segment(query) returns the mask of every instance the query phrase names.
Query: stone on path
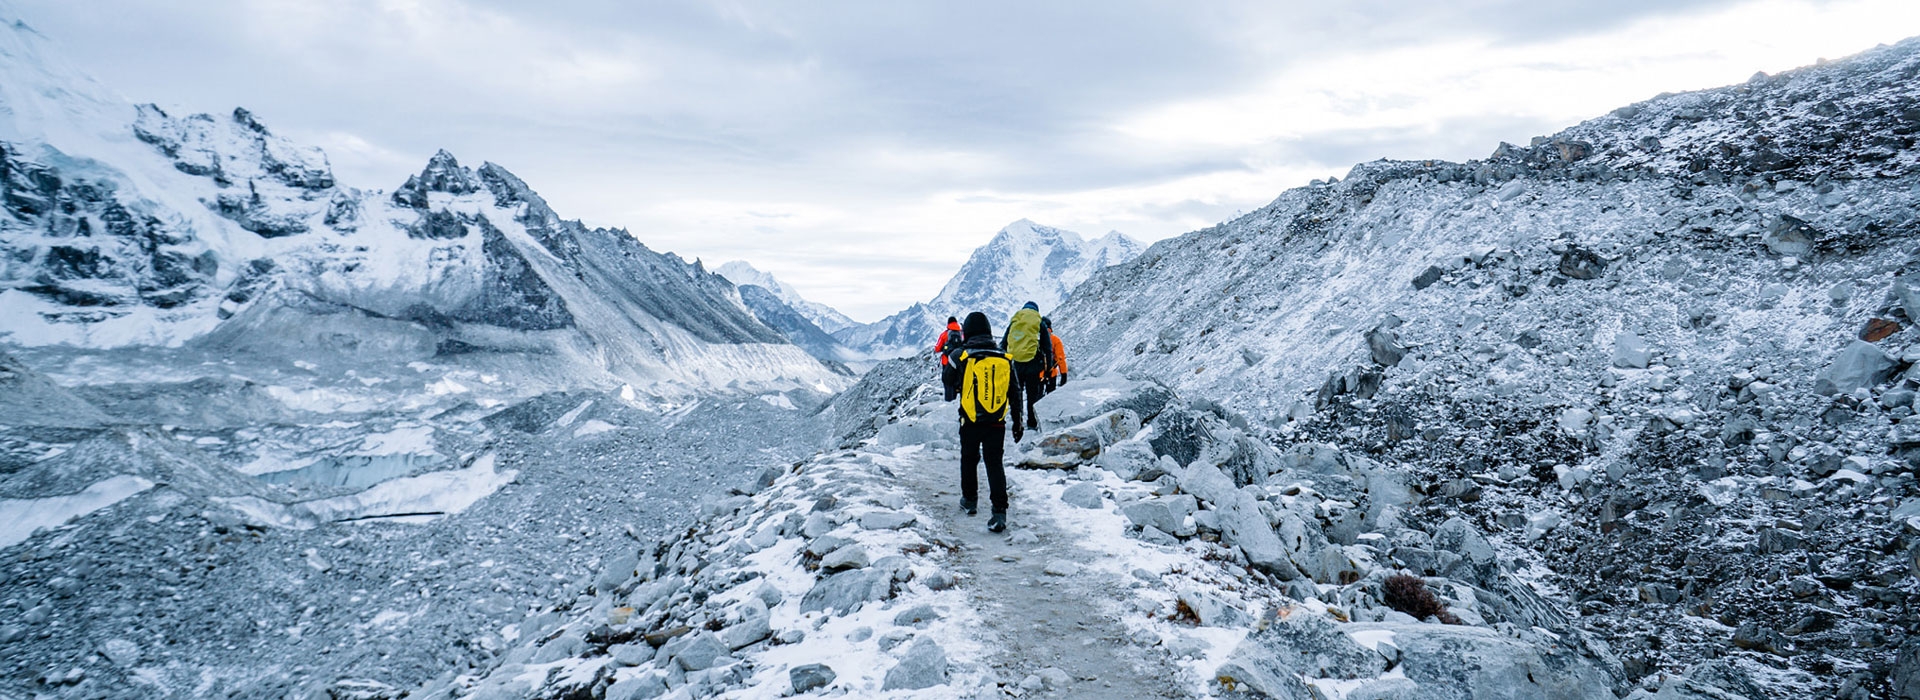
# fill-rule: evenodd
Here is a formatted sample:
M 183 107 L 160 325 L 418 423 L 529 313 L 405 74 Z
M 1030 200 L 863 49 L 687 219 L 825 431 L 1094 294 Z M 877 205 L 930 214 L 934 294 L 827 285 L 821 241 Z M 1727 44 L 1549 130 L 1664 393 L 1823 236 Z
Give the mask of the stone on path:
M 821 558 L 821 568 L 828 571 L 864 568 L 870 564 L 870 557 L 863 546 L 856 544 L 848 544 L 834 550 Z
M 1086 509 L 1099 509 L 1103 503 L 1103 498 L 1099 486 L 1090 482 L 1083 482 L 1069 487 L 1061 496 L 1061 500 L 1067 504 Z
M 1043 570 L 1046 575 L 1062 577 L 1071 576 L 1079 573 L 1082 569 L 1081 565 L 1074 562 L 1062 560 L 1055 560 L 1049 562 Z
M 899 662 L 885 674 L 881 690 L 918 690 L 947 683 L 948 660 L 941 646 L 930 639 L 922 637 L 909 646 Z
M 888 530 L 899 529 L 910 525 L 916 521 L 916 517 L 912 514 L 898 511 L 871 511 L 860 516 L 859 523 L 863 529 L 872 530 Z

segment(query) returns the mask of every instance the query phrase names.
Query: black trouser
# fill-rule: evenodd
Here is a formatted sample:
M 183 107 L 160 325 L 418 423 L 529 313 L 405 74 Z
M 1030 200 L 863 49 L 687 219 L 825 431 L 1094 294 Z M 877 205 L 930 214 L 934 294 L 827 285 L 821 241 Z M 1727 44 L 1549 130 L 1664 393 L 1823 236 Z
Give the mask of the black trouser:
M 1046 384 L 1042 378 L 1043 370 L 1042 362 L 1038 359 L 1025 363 L 1017 363 L 1015 370 L 1016 378 L 1021 384 L 1021 388 L 1024 395 L 1026 423 L 1030 426 L 1037 425 L 1037 416 L 1034 411 L 1034 406 L 1047 392 Z
M 953 401 L 958 397 L 961 386 L 961 374 L 958 368 L 943 364 L 941 370 L 945 401 Z
M 960 430 L 961 456 L 961 486 L 963 502 L 978 503 L 978 490 L 976 466 L 984 455 L 991 500 L 992 510 L 996 512 L 1007 511 L 1008 501 L 1003 461 L 1005 430 L 1005 423 L 967 423 L 963 421 Z

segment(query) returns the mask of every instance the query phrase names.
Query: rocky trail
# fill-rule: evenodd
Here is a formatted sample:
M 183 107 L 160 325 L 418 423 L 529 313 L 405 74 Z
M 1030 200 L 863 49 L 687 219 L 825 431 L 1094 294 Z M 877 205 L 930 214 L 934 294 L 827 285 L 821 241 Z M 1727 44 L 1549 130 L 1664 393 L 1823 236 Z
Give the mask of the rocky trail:
M 1142 579 L 1087 569 L 1086 565 L 1103 555 L 1078 546 L 1078 536 L 1057 524 L 1050 513 L 1066 503 L 1036 497 L 1038 486 L 1056 473 L 1009 469 L 1010 529 L 1003 534 L 986 531 L 987 507 L 971 518 L 959 509 L 958 452 L 950 450 L 929 450 L 913 468 L 898 473 L 921 512 L 930 514 L 927 525 L 934 538 L 954 546 L 950 562 L 977 610 L 981 611 L 994 676 L 1023 690 L 1047 690 L 1050 698 L 1183 698 L 1193 696 L 1175 680 L 1178 670 L 1164 654 L 1130 643 L 1128 630 L 1104 609 L 1132 597 L 1131 589 L 1143 585 Z M 982 500 L 986 500 L 984 468 L 981 476 Z

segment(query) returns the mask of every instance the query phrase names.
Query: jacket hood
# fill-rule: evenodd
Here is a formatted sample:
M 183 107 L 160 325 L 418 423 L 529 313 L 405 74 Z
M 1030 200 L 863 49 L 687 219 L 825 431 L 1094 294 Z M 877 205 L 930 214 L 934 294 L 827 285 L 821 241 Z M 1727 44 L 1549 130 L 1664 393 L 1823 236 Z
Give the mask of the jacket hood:
M 992 337 L 991 324 L 987 317 L 984 313 L 976 311 L 967 315 L 963 328 L 963 333 L 969 341 L 977 337 Z

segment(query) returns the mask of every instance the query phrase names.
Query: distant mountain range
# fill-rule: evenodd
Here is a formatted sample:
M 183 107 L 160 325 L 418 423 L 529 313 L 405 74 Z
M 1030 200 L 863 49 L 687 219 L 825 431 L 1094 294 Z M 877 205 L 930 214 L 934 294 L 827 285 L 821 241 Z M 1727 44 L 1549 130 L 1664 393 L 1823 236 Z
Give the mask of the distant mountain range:
M 832 333 L 842 344 L 875 358 L 898 357 L 928 348 L 949 316 L 962 317 L 972 311 L 983 311 L 993 320 L 997 330 L 1024 302 L 1035 301 L 1046 314 L 1064 302 L 1072 289 L 1101 269 L 1127 261 L 1140 254 L 1142 244 L 1116 231 L 1090 241 L 1071 231 L 1040 225 L 1023 218 L 1003 228 L 985 245 L 976 250 L 933 300 L 915 305 L 875 323 L 846 328 Z
M 652 251 L 625 230 L 591 228 L 559 216 L 524 182 L 497 164 L 468 169 L 443 150 L 393 192 L 353 188 L 337 181 L 324 152 L 283 139 L 244 108 L 225 115 L 173 115 L 154 105 L 131 105 L 57 60 L 34 30 L 12 23 L 0 33 L 0 295 L 0 341 L 23 346 L 65 345 L 95 348 L 200 345 L 306 358 L 320 352 L 397 362 L 468 355 L 490 356 L 546 375 L 558 371 L 588 384 L 627 385 L 664 396 L 729 387 L 836 386 L 840 375 L 755 318 L 728 280 L 672 255 Z

